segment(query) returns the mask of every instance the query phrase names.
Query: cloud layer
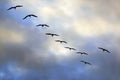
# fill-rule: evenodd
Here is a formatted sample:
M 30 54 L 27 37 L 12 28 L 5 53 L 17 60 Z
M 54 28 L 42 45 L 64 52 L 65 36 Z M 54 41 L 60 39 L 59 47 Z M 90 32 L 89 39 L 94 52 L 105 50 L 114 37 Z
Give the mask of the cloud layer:
M 119 47 L 120 42 L 119 41 L 120 37 L 119 32 L 119 7 L 120 1 L 118 0 L 73 0 L 75 1 L 64 0 L 60 1 L 56 0 L 43 0 L 45 1 L 39 0 L 30 1 L 28 0 L 22 1 L 14 0 L 16 1 L 6 0 L 0 0 L 0 12 L 1 10 L 0 17 L 0 65 L 0 79 L 11 80 L 38 80 L 42 79 L 47 80 L 81 80 L 120 80 L 119 74 L 120 74 L 119 66 L 120 68 L 119 55 Z M 68 51 L 63 47 L 68 46 L 75 47 L 79 51 L 84 51 L 88 52 L 89 56 L 82 56 L 78 55 L 73 51 Z M 26 15 L 31 13 L 35 13 L 38 17 L 37 19 L 33 18 L 23 21 L 22 18 Z M 96 48 L 99 46 L 104 47 L 108 49 L 113 53 L 110 54 L 104 54 Z M 25 7 L 15 10 L 7 11 L 6 9 L 17 4 L 21 4 Z M 40 23 L 46 23 L 50 25 L 50 28 L 37 28 L 34 26 Z M 51 38 L 51 37 L 45 35 L 46 31 L 47 32 L 59 33 L 60 37 Z M 63 44 L 55 43 L 54 39 L 60 39 L 68 41 L 67 45 Z M 92 63 L 92 66 L 88 66 L 81 63 L 80 62 L 81 59 L 84 59 Z

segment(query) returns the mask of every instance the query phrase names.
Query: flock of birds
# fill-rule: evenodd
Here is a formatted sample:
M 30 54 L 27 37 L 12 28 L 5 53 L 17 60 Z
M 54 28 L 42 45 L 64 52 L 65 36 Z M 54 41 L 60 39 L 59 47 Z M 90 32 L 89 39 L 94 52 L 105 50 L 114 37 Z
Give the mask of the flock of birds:
M 16 9 L 24 6 L 20 5 L 17 5 L 12 7 L 11 7 L 6 10 L 9 10 Z M 39 17 L 33 14 L 30 14 L 26 16 L 22 19 L 24 20 L 28 18 L 29 16 L 30 18 L 33 17 L 38 18 L 36 17 Z M 44 27 L 51 27 L 49 25 L 45 24 L 39 24 L 37 25 L 35 26 L 37 27 L 41 27 L 39 26 Z M 45 34 L 52 37 L 56 36 L 60 36 L 60 35 L 52 33 L 47 33 Z M 97 48 L 101 50 L 104 52 L 110 53 L 110 51 L 104 48 L 100 47 Z M 62 43 L 68 44 L 67 43 L 67 41 L 59 40 L 55 40 L 55 42 Z M 63 47 L 71 51 L 72 50 L 76 51 L 76 49 L 72 47 Z M 89 54 L 85 52 L 76 52 L 76 54 L 87 55 Z M 79 61 L 85 64 L 92 65 L 92 64 L 84 60 Z

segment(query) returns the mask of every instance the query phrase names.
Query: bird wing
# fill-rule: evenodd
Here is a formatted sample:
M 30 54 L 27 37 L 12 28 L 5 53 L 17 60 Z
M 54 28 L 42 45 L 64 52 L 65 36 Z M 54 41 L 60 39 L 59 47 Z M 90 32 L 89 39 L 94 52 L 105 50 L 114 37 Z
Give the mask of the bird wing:
M 82 60 L 80 61 L 86 64 L 93 65 L 90 63 Z
M 87 53 L 83 52 L 83 54 L 88 55 Z
M 81 54 L 83 52 L 75 52 L 79 54 L 80 53 Z
M 73 50 L 77 50 L 75 48 L 71 48 Z
M 62 41 L 64 43 L 68 43 L 66 41 Z
M 52 34 L 55 36 L 60 36 L 57 34 Z
M 110 53 L 111 52 L 105 49 L 106 52 Z
M 37 24 L 39 25 L 35 25 L 38 26 L 43 26 L 41 24 Z
M 81 60 L 81 62 L 85 63 L 85 61 Z
M 18 5 L 15 7 L 24 7 L 22 5 Z
M 105 49 L 100 47 L 97 48 L 100 49 L 103 51 L 105 51 Z
M 37 17 L 37 16 L 32 14 L 29 16 Z
M 6 10 L 16 9 L 15 8 L 15 7 L 11 7 Z
M 103 51 L 103 48 L 99 47 L 98 48 L 98 49 L 102 49 Z
M 64 48 L 70 49 L 70 47 L 66 47 Z
M 60 40 L 55 40 L 56 42 L 60 42 Z
M 27 18 L 28 17 L 30 16 L 28 15 L 24 17 L 23 20 Z
M 50 33 L 46 33 L 46 35 L 53 35 Z
M 49 27 L 49 25 L 45 24 L 43 24 L 44 26 Z
M 91 63 L 87 62 L 85 63 L 91 65 L 93 65 Z

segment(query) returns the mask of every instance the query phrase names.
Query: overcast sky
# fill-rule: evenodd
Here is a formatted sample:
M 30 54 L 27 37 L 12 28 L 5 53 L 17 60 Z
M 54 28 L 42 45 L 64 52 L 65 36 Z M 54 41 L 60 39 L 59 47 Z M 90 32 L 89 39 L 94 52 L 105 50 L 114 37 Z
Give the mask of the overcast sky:
M 58 80 L 120 80 L 120 22 L 120 0 L 30 0 L 0 0 L 0 80 Z M 21 20 L 28 14 L 34 14 L 38 16 L 38 18 L 31 17 L 25 20 Z M 44 34 L 48 32 L 55 33 L 61 35 L 56 37 L 51 37 Z M 6 10 L 9 8 L 17 5 L 23 5 L 23 7 L 15 10 Z M 44 23 L 50 26 L 49 28 L 36 27 L 36 25 Z M 64 40 L 68 42 L 68 44 L 61 44 L 54 41 L 57 39 Z M 112 53 L 103 52 L 97 48 L 102 47 L 109 50 Z M 78 51 L 87 52 L 89 55 L 80 55 L 75 53 Z M 68 46 L 73 47 L 76 51 L 70 51 L 64 48 L 64 47 Z M 93 65 L 85 65 L 79 61 L 84 60 L 91 63 Z

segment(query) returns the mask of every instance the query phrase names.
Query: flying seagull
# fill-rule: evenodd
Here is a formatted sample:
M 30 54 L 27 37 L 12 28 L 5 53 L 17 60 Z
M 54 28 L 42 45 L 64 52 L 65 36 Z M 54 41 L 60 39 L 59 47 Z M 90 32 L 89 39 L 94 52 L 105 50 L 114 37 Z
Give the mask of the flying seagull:
M 21 5 L 16 5 L 16 6 L 8 8 L 7 10 L 15 9 L 19 7 L 24 7 Z
M 109 53 L 111 52 L 106 49 L 99 47 L 97 48 L 100 49 L 104 52 L 105 52 L 105 51 Z
M 26 16 L 23 18 L 23 20 L 27 18 L 28 17 L 37 17 L 35 18 L 39 17 L 33 14 L 30 14 Z
M 53 37 L 56 36 L 60 36 L 58 34 L 48 33 L 45 34 L 48 35 L 49 35 Z
M 85 55 L 89 55 L 85 52 L 75 52 L 78 54 L 82 54 L 80 55 L 84 54 Z
M 68 44 L 67 43 L 66 41 L 58 40 L 54 40 L 57 42 Z
M 49 25 L 45 24 L 40 24 L 36 25 L 37 27 L 41 26 L 42 27 L 51 27 Z
M 77 50 L 74 48 L 68 47 L 64 47 L 70 50 Z
M 92 65 L 92 64 L 83 60 L 80 61 L 85 64 Z

